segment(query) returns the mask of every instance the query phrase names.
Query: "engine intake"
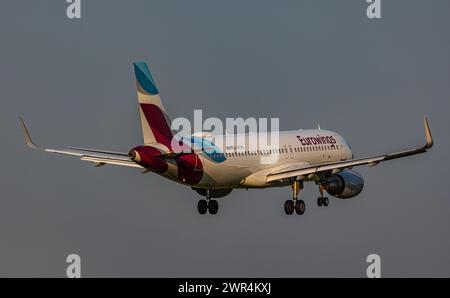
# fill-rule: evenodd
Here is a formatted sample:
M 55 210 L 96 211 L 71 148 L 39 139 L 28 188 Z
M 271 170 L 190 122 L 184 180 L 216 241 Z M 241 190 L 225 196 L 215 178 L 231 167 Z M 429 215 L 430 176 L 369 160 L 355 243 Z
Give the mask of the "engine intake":
M 360 194 L 364 186 L 364 182 L 363 178 L 360 174 L 355 171 L 351 170 L 347 170 L 338 173 L 325 179 L 322 184 L 326 191 L 331 195 L 335 197 L 343 199 L 352 198 Z

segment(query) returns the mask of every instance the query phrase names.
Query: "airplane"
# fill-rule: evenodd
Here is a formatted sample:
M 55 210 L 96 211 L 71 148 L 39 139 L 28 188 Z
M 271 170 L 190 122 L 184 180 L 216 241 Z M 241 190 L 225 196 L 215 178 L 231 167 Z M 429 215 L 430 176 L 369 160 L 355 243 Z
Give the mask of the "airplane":
M 329 206 L 329 199 L 325 196 L 325 192 L 335 198 L 344 199 L 353 198 L 360 194 L 364 186 L 364 178 L 352 168 L 363 165 L 374 166 L 382 162 L 427 152 L 434 144 L 426 115 L 423 120 L 426 141 L 424 146 L 402 151 L 355 159 L 350 146 L 340 134 L 332 131 L 321 129 L 282 131 L 278 132 L 279 142 L 277 148 L 257 148 L 230 146 L 217 146 L 215 141 L 230 137 L 248 141 L 251 133 L 197 136 L 193 133 L 190 147 L 182 152 L 175 152 L 172 147 L 175 134 L 170 127 L 170 122 L 160 97 L 158 89 L 146 62 L 133 62 L 136 80 L 137 94 L 143 138 L 143 144 L 132 148 L 128 153 L 72 147 L 64 147 L 59 149 L 41 148 L 33 142 L 23 119 L 19 117 L 26 144 L 31 148 L 59 154 L 77 156 L 82 160 L 94 163 L 96 167 L 111 165 L 139 168 L 145 173 L 152 172 L 189 187 L 205 198 L 198 200 L 197 209 L 200 214 L 217 214 L 219 207 L 216 198 L 221 198 L 230 194 L 233 189 L 247 189 L 290 186 L 292 190 L 292 198 L 285 201 L 284 210 L 286 215 L 296 214 L 301 215 L 305 212 L 305 201 L 298 198 L 304 182 L 316 182 L 320 195 L 317 199 L 317 206 Z M 273 154 L 278 157 L 275 163 L 261 162 L 262 158 Z M 215 149 L 205 151 L 206 147 Z

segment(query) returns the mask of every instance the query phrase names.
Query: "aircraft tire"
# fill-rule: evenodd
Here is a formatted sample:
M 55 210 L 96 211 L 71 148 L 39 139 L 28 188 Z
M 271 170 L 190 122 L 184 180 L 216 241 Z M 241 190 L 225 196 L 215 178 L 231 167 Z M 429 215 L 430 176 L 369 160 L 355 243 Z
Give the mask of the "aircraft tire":
M 320 208 L 323 204 L 323 198 L 322 197 L 318 197 L 317 200 L 317 204 Z
M 284 210 L 287 216 L 288 215 L 292 215 L 294 211 L 294 204 L 293 200 L 286 200 L 284 206 Z
M 217 214 L 219 207 L 218 202 L 215 200 L 210 200 L 208 205 L 208 209 L 210 214 Z
M 197 209 L 199 213 L 199 214 L 203 215 L 204 213 L 205 215 L 208 210 L 208 204 L 206 200 L 203 199 L 198 201 Z
M 300 215 L 304 214 L 306 205 L 305 206 L 305 202 L 302 200 L 297 200 L 295 206 L 295 210 L 298 215 Z

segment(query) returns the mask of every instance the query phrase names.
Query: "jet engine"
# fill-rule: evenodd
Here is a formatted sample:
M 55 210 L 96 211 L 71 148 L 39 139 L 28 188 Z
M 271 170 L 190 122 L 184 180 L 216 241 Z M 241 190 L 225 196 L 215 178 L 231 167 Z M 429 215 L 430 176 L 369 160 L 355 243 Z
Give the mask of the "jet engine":
M 345 199 L 352 198 L 360 194 L 363 189 L 364 185 L 364 181 L 362 176 L 355 171 L 351 170 L 347 170 L 335 174 L 329 177 L 325 178 L 322 184 L 326 191 L 331 195 L 337 198 Z
M 128 155 L 131 160 L 142 166 L 147 169 L 160 174 L 168 170 L 168 165 L 166 161 L 158 156 L 158 155 L 162 154 L 160 150 L 154 147 L 150 146 L 140 146 L 136 147 L 129 151 Z

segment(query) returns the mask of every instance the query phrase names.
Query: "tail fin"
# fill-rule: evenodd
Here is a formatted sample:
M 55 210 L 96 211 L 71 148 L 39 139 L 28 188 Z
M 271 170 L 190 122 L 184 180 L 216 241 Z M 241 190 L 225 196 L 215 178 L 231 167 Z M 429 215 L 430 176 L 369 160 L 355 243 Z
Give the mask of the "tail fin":
M 137 92 L 144 143 L 147 144 L 160 143 L 166 146 L 170 150 L 171 146 L 170 146 L 173 135 L 170 128 L 170 122 L 159 95 L 159 91 L 151 74 L 146 63 L 144 62 L 134 62 L 134 68 L 137 86 Z

